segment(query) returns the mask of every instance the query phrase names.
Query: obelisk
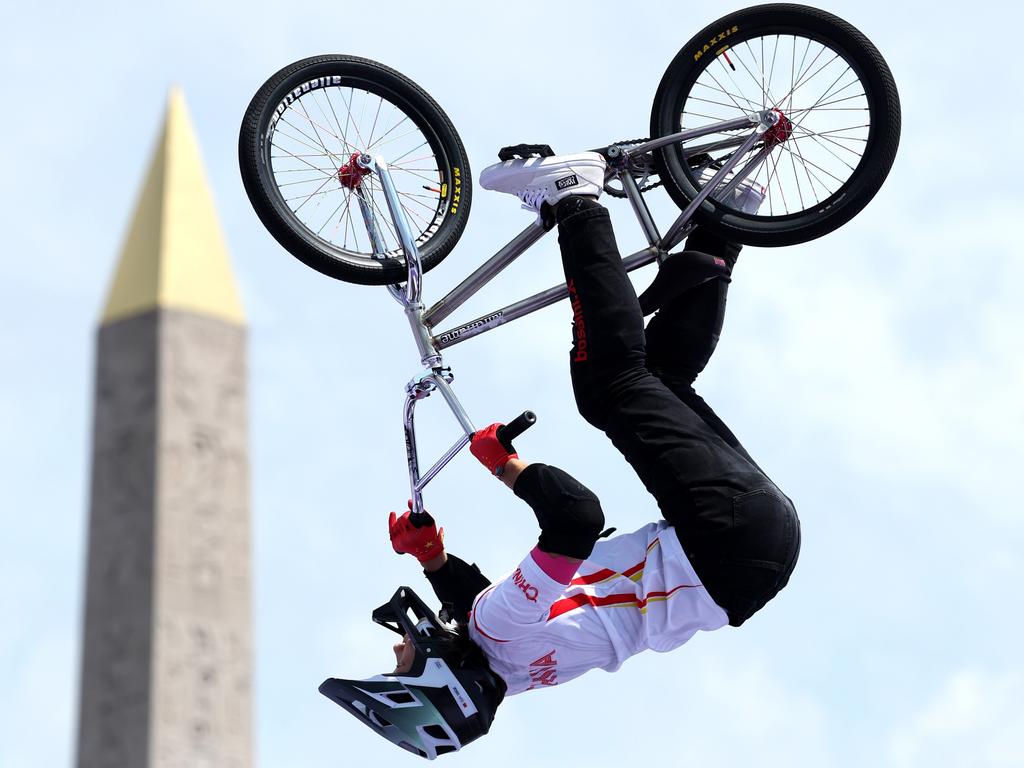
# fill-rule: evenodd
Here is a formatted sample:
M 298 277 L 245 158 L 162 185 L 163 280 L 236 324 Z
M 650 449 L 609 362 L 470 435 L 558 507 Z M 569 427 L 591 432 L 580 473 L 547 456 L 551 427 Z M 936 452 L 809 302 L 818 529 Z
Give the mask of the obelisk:
M 251 626 L 246 334 L 243 311 L 197 143 L 180 90 L 170 92 L 165 120 L 103 310 L 97 341 L 93 453 L 77 764 L 81 768 L 248 768 L 252 765 L 251 704 Z

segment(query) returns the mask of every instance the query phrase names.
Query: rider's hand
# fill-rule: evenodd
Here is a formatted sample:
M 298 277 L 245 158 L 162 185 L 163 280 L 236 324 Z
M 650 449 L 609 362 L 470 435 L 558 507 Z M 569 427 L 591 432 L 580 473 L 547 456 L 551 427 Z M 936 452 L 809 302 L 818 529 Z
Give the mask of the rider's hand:
M 392 511 L 389 517 L 389 533 L 394 552 L 401 554 L 412 554 L 419 562 L 424 563 L 437 557 L 444 551 L 443 544 L 444 529 L 437 530 L 434 519 L 426 512 L 418 526 L 411 519 L 412 501 L 409 501 L 409 509 L 399 517 Z
M 498 439 L 496 433 L 499 427 L 504 426 L 499 423 L 495 423 L 473 434 L 470 446 L 471 453 L 493 474 L 500 476 L 505 465 L 510 459 L 518 459 L 517 453 L 509 452 Z

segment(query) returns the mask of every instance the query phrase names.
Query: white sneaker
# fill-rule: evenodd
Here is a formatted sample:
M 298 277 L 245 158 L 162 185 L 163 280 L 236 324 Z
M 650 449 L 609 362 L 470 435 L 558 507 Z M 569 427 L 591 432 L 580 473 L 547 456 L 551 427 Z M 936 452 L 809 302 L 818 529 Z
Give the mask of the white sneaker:
M 546 202 L 550 205 L 569 195 L 587 195 L 599 197 L 603 189 L 606 165 L 605 159 L 595 151 L 570 155 L 509 160 L 485 168 L 480 175 L 480 185 L 485 189 L 514 194 L 523 202 L 522 207 L 539 213 L 542 204 Z

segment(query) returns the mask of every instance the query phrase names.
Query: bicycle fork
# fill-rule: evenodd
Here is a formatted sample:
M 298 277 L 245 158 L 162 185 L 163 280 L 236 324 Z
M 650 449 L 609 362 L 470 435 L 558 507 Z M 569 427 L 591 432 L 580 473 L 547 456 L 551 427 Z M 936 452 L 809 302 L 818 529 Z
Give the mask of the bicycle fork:
M 381 156 L 374 158 L 362 153 L 355 161 L 362 170 L 376 174 L 381 184 L 391 218 L 406 256 L 407 278 L 405 285 L 389 285 L 388 291 L 404 308 L 423 366 L 430 370 L 406 384 L 406 397 L 403 412 L 403 422 L 412 506 L 411 518 L 415 521 L 425 514 L 422 495 L 425 487 L 469 442 L 476 428 L 451 387 L 454 377 L 450 368 L 445 366 L 442 356 L 424 319 L 424 306 L 421 300 L 422 288 L 422 267 L 420 255 L 386 163 Z M 440 393 L 464 433 L 424 474 L 420 473 L 415 427 L 415 409 L 417 402 L 428 397 L 435 391 Z M 383 258 L 385 250 L 373 213 L 371 201 L 360 185 L 354 189 L 376 257 Z M 498 438 L 509 451 L 513 450 L 511 441 L 537 421 L 535 415 L 528 410 L 498 431 Z

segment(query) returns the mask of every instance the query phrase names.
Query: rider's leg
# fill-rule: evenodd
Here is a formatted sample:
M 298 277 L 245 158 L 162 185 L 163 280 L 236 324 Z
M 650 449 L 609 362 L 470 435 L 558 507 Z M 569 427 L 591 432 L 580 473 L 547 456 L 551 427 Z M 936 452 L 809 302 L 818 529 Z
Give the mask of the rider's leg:
M 733 433 L 696 392 L 693 387 L 694 380 L 705 368 L 717 345 L 723 325 L 730 276 L 724 275 L 695 286 L 670 301 L 650 320 L 646 329 L 647 366 L 672 392 L 695 412 L 731 447 L 753 464 L 753 460 Z M 686 241 L 685 251 L 698 251 L 724 260 L 730 272 L 734 268 L 741 246 L 698 228 Z M 671 258 L 688 258 L 683 253 Z
M 648 369 L 642 316 L 634 289 L 623 266 L 607 211 L 594 200 L 571 196 L 560 202 L 555 210 L 564 269 L 573 313 L 573 344 L 570 354 L 570 370 L 578 408 L 586 420 L 609 435 L 669 515 L 668 508 L 679 512 L 679 494 L 660 487 L 665 454 L 682 451 L 692 457 L 692 482 L 697 485 L 736 473 L 752 478 L 761 472 L 733 449 L 685 399 L 679 397 Z
M 608 214 L 596 201 L 572 196 L 559 202 L 555 210 L 564 269 L 572 303 L 574 327 L 570 367 L 578 407 L 585 419 L 606 433 L 656 499 L 666 519 L 675 526 L 684 549 L 713 598 L 728 612 L 731 624 L 739 625 L 784 586 L 798 552 L 799 528 L 791 504 L 752 463 L 726 442 L 706 419 L 647 369 L 642 312 L 619 255 Z

